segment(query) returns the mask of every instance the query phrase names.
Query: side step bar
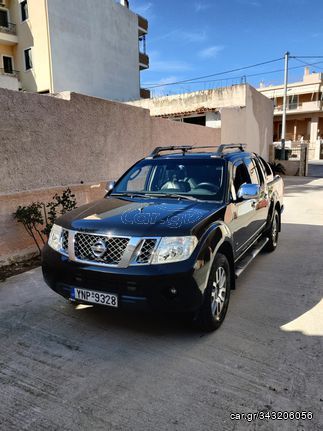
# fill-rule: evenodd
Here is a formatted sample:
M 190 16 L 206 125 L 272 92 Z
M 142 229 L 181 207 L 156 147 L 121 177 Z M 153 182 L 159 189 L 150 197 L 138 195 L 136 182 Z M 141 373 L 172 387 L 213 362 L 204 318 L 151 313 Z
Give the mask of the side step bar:
M 264 247 L 267 243 L 269 240 L 269 238 L 263 238 L 257 242 L 236 264 L 235 271 L 236 278 L 238 278 L 241 274 Z

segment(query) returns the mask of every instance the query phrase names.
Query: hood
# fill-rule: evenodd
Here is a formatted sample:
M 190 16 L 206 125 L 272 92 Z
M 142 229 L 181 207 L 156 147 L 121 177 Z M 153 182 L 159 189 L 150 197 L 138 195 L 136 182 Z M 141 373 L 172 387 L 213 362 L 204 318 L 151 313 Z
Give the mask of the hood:
M 57 220 L 57 224 L 69 229 L 94 233 L 109 233 L 113 235 L 128 236 L 156 236 L 197 235 L 203 226 L 219 219 L 219 211 L 225 208 L 224 204 L 198 201 L 181 200 L 162 198 L 152 198 L 146 199 L 138 198 L 120 198 L 108 197 L 98 201 L 82 206 L 65 214 Z

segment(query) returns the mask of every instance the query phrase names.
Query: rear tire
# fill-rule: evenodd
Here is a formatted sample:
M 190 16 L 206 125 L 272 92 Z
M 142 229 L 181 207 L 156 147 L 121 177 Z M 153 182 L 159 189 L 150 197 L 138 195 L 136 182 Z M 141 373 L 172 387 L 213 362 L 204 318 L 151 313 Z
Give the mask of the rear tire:
M 275 208 L 273 220 L 271 224 L 270 228 L 266 236 L 270 239 L 269 240 L 266 245 L 264 249 L 268 252 L 272 252 L 277 248 L 279 233 L 279 227 L 280 219 L 278 211 Z
M 215 257 L 209 277 L 207 288 L 205 290 L 203 303 L 199 311 L 196 322 L 199 328 L 207 332 L 213 331 L 219 328 L 223 322 L 227 311 L 230 297 L 231 283 L 231 275 L 230 266 L 227 257 L 219 252 Z

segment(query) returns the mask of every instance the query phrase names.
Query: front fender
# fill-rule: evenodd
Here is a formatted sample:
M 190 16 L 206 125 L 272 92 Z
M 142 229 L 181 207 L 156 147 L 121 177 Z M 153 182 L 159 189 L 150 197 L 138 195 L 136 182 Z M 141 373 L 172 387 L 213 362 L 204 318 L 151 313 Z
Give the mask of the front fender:
M 198 284 L 203 292 L 206 289 L 210 273 L 215 256 L 221 247 L 226 243 L 231 249 L 233 252 L 233 243 L 232 234 L 224 222 L 219 221 L 211 225 L 200 240 L 200 246 L 195 264 L 195 277 Z M 233 274 L 235 270 L 232 268 Z M 234 278 L 233 280 L 233 286 L 234 284 Z

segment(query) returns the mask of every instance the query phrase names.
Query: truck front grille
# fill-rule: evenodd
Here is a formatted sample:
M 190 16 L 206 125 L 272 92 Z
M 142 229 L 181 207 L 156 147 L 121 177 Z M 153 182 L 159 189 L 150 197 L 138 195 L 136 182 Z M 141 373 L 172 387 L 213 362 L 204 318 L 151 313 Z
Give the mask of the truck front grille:
M 62 249 L 63 253 L 68 253 L 68 230 L 64 229 L 63 228 L 62 237 Z
M 149 263 L 157 241 L 156 239 L 144 239 L 138 256 L 136 260 L 137 263 L 140 264 Z
M 77 259 L 81 260 L 117 265 L 120 261 L 125 250 L 129 242 L 129 238 L 119 237 L 110 237 L 88 234 L 79 232 L 75 234 L 75 255 Z

